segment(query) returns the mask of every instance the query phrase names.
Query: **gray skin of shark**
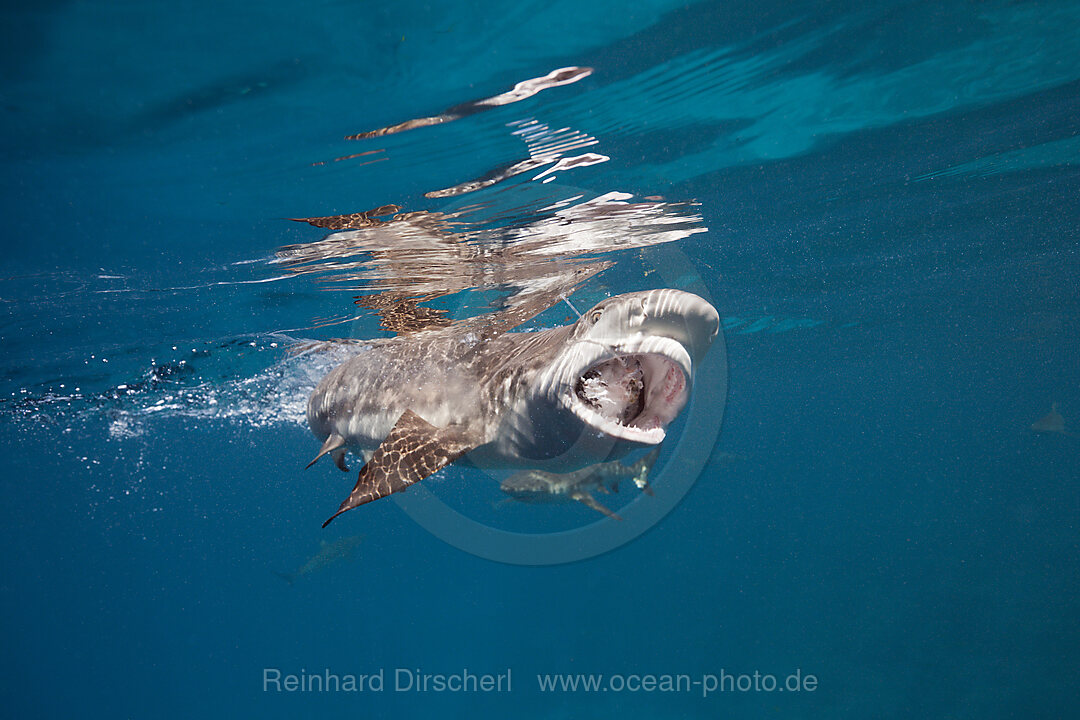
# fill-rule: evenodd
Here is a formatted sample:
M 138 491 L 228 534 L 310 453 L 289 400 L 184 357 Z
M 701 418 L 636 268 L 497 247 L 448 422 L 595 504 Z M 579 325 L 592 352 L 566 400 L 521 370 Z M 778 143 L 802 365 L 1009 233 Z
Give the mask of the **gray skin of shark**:
M 534 332 L 502 333 L 428 331 L 390 339 L 351 358 L 325 376 L 308 401 L 307 418 L 314 435 L 325 442 L 317 458 L 330 453 L 341 468 L 345 450 L 363 454 L 367 460 L 355 488 L 336 514 L 403 489 L 463 456 L 479 466 L 568 472 L 624 455 L 633 448 L 658 445 L 665 437 L 665 426 L 678 415 L 688 398 L 694 370 L 718 332 L 720 318 L 712 305 L 695 295 L 671 288 L 613 296 L 597 304 L 572 325 Z M 642 380 L 635 406 L 622 412 L 601 408 L 581 394 L 581 377 L 591 369 L 627 367 L 630 362 Z

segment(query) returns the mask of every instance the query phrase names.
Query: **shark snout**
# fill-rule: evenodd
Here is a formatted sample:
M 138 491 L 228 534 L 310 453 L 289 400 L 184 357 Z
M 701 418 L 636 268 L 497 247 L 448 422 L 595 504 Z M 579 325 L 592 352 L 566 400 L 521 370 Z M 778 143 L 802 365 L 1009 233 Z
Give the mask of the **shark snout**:
M 650 334 L 668 337 L 682 343 L 696 360 L 700 360 L 718 333 L 720 324 L 719 314 L 711 304 L 697 295 L 676 289 L 660 289 L 643 294 L 640 300 L 642 317 L 640 331 Z
M 702 358 L 718 333 L 720 322 L 719 314 L 710 303 L 695 294 L 675 289 L 658 289 L 615 296 L 599 303 L 586 313 L 579 322 L 576 333 L 577 337 L 613 346 L 620 346 L 633 337 L 663 337 L 679 342 L 696 362 Z

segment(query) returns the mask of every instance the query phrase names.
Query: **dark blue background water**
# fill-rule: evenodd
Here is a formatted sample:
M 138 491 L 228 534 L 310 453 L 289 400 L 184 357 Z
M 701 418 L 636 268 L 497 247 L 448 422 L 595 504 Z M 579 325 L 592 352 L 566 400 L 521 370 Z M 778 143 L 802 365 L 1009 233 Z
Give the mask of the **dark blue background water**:
M 193 715 L 505 716 L 1066 717 L 1077 710 L 1080 438 L 1028 430 L 1056 402 L 1074 432 L 1080 425 L 1077 228 L 1080 224 L 1080 5 L 1071 2 L 690 4 L 650 3 L 281 3 L 43 3 L 4 10 L 0 97 L 2 218 L 2 499 L 0 503 L 1 701 L 11 716 L 189 717 Z M 727 330 L 730 393 L 717 453 L 680 506 L 646 535 L 606 556 L 538 569 L 494 564 L 440 543 L 388 501 L 361 509 L 322 532 L 318 525 L 348 489 L 341 476 L 300 472 L 316 445 L 302 424 L 258 384 L 285 356 L 267 334 L 306 327 L 341 304 L 308 283 L 271 281 L 273 250 L 323 234 L 283 218 L 351 212 L 393 202 L 413 210 L 439 207 L 422 193 L 470 179 L 521 155 L 504 123 L 530 117 L 593 134 L 610 162 L 559 176 L 574 187 L 698 201 L 708 231 L 680 242 L 724 317 L 774 320 Z M 514 672 L 512 694 L 276 694 L 262 692 L 263 667 L 359 674 L 404 667 L 441 672 Z M 800 693 L 538 693 L 535 673 L 791 673 L 816 674 L 818 690 Z M 310 164 L 360 150 L 339 138 L 488 96 L 566 64 L 595 67 L 589 79 L 486 114 L 382 140 L 388 162 Z M 180 359 L 192 360 L 195 411 L 144 412 L 166 393 L 150 388 L 147 402 L 69 396 L 103 393 Z M 299 567 L 324 538 L 364 533 L 357 556 L 287 584 L 271 573 Z M 622 292 L 627 270 L 605 275 L 606 292 Z M 235 337 L 261 339 L 246 353 Z

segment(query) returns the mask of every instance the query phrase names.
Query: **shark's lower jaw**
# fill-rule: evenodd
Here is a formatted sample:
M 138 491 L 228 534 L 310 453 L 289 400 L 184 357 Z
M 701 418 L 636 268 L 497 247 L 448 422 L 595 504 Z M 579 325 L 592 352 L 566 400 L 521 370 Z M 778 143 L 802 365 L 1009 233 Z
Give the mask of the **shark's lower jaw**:
M 665 439 L 667 426 L 680 412 L 688 399 L 690 360 L 682 346 L 671 340 L 654 338 L 650 348 L 614 349 L 614 357 L 610 354 L 589 366 L 577 377 L 569 407 L 578 418 L 595 430 L 614 438 L 647 445 L 657 445 Z

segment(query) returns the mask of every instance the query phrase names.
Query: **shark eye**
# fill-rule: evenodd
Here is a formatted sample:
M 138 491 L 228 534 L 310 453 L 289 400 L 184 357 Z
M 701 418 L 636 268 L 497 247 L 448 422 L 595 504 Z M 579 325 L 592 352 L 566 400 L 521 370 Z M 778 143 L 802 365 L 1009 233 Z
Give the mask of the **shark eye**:
M 589 314 L 589 319 L 592 324 L 596 324 L 600 319 L 602 315 L 602 310 L 595 310 Z

